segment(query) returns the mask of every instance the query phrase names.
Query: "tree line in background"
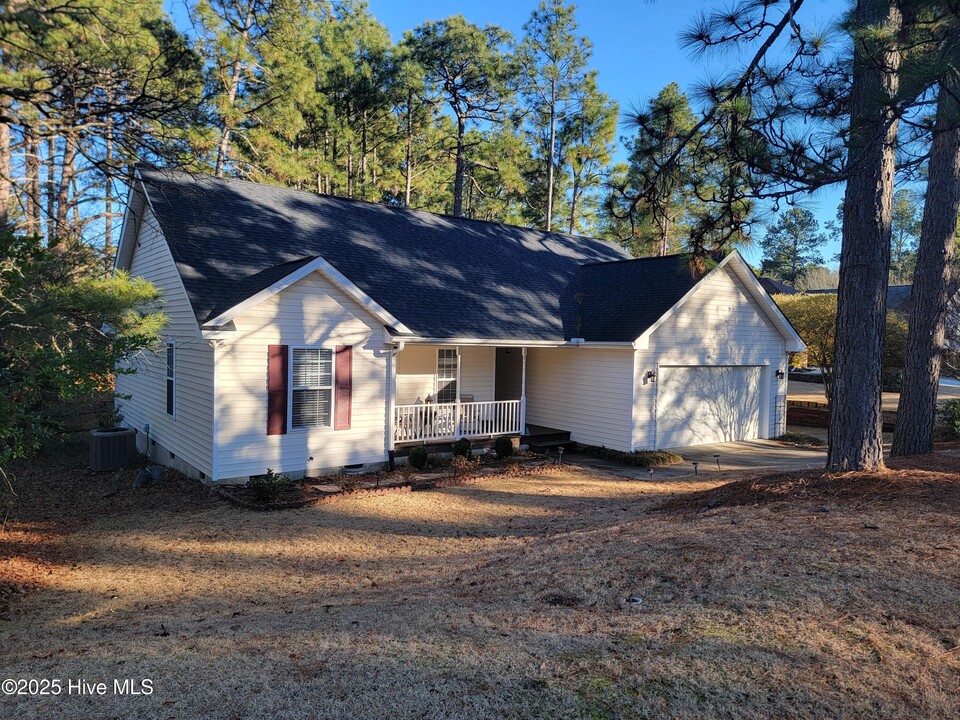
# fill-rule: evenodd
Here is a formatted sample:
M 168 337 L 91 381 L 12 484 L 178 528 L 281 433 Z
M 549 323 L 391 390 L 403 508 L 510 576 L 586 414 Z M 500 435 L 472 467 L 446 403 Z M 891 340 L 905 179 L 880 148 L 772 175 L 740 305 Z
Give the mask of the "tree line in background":
M 137 161 L 409 207 L 610 238 L 643 256 L 687 249 L 698 259 L 751 239 L 769 205 L 776 212 L 763 237 L 765 270 L 798 286 L 834 282 L 838 285 L 829 462 L 835 470 L 882 466 L 880 396 L 888 283 L 914 281 L 909 331 L 896 453 L 929 451 L 948 302 L 957 285 L 953 265 L 960 191 L 959 9 L 953 0 L 856 0 L 838 24 L 821 31 L 803 17 L 804 0 L 743 0 L 705 7 L 681 39 L 693 53 L 726 52 L 723 72 L 686 95 L 675 83 L 624 116 L 626 162 L 614 163 L 619 105 L 602 92 L 590 63 L 591 43 L 578 30 L 573 7 L 558 0 L 541 1 L 517 38 L 495 26 L 479 27 L 458 15 L 410 29 L 397 44 L 359 0 L 196 0 L 188 5 L 192 31 L 179 31 L 158 0 L 8 0 L 0 17 L 0 224 L 44 241 L 43 251 L 75 259 L 64 279 L 103 275 L 114 252 L 124 190 Z M 836 222 L 823 229 L 795 203 L 837 182 L 847 188 Z M 842 235 L 839 275 L 831 279 L 822 261 L 824 231 Z M 4 257 L 9 277 L 20 277 L 20 258 Z

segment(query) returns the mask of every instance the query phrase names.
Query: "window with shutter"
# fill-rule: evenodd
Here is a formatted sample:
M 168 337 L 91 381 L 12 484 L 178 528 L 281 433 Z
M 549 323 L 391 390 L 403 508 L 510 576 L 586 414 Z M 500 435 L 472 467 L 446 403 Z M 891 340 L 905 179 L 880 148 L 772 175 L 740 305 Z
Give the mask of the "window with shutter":
M 332 427 L 333 415 L 333 392 L 334 384 L 333 351 L 328 349 L 306 348 L 293 348 L 291 355 L 291 423 L 294 428 L 321 427 Z

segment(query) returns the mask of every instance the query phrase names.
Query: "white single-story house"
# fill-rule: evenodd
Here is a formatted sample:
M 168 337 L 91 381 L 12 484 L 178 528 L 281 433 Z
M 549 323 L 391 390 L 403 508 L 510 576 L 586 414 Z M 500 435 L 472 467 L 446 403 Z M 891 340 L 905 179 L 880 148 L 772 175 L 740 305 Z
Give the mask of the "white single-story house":
M 412 444 L 526 435 L 531 427 L 563 431 L 575 442 L 629 451 L 774 437 L 784 428 L 787 354 L 803 350 L 804 344 L 736 251 L 698 272 L 688 255 L 635 259 L 613 243 L 255 184 L 140 167 L 131 191 L 115 266 L 158 285 L 168 319 L 165 347 L 135 359 L 136 373 L 117 376 L 118 407 L 126 425 L 138 430 L 138 447 L 154 460 L 209 482 L 239 482 L 268 468 L 293 475 L 390 462 Z

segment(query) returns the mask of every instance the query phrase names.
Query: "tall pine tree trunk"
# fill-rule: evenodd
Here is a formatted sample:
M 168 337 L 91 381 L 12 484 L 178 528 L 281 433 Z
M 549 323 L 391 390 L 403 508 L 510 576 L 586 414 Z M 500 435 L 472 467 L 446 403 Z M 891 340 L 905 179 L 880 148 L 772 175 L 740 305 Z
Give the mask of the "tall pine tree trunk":
M 0 230 L 8 225 L 9 217 L 9 211 L 12 192 L 12 183 L 10 174 L 11 168 L 11 132 L 8 118 L 10 114 L 12 101 L 8 96 L 0 97 L 0 121 Z
M 408 90 L 407 97 L 406 133 L 405 148 L 405 178 L 404 207 L 410 207 L 411 197 L 413 166 L 412 168 L 413 150 L 412 109 L 412 91 Z
M 875 28 L 885 27 L 889 36 L 898 37 L 903 21 L 897 0 L 859 0 L 854 19 L 859 35 L 855 36 L 847 184 L 844 200 L 843 238 L 840 263 L 833 399 L 830 409 L 828 468 L 835 471 L 868 470 L 883 467 L 881 395 L 881 365 L 886 315 L 886 296 L 889 270 L 895 142 L 898 122 L 893 110 L 893 98 L 898 88 L 900 59 L 895 42 L 876 39 Z
M 552 228 L 555 175 L 555 167 L 554 162 L 556 139 L 556 79 L 551 77 L 551 89 L 550 108 L 548 154 L 547 193 L 547 199 L 545 225 L 545 230 L 549 232 Z
M 56 210 L 56 192 L 58 185 L 56 181 L 56 161 L 58 141 L 56 137 L 51 135 L 47 139 L 46 176 L 46 181 L 44 185 L 45 202 L 46 208 L 45 213 L 46 231 L 48 243 L 52 244 L 56 237 L 57 228 L 55 224 Z
M 35 125 L 30 123 L 25 126 L 26 139 L 25 144 L 25 189 L 26 231 L 28 235 L 36 235 L 40 233 L 40 215 L 41 211 L 39 183 L 39 169 L 40 165 L 39 148 Z
M 576 221 L 579 202 L 580 188 L 580 181 L 578 176 L 574 176 L 572 187 L 571 204 L 570 209 L 568 233 L 572 235 L 576 233 L 577 225 Z
M 69 224 L 69 212 L 71 208 L 71 187 L 75 174 L 76 139 L 72 131 L 65 136 L 64 149 L 60 179 L 56 195 L 56 215 L 55 232 L 58 239 L 63 240 L 70 234 L 70 246 L 77 239 L 74 232 L 75 228 L 71 228 Z M 73 202 L 77 201 L 73 197 Z
M 930 155 L 926 196 L 912 290 L 902 392 L 900 396 L 891 454 L 900 456 L 928 453 L 933 451 L 933 435 L 940 376 L 941 357 L 945 347 L 945 330 L 951 262 L 953 256 L 960 199 L 960 102 L 956 99 L 960 84 L 954 80 L 948 85 L 941 85 Z
M 231 72 L 227 90 L 227 111 L 223 113 L 220 139 L 218 145 L 215 167 L 215 177 L 222 177 L 228 160 L 233 126 L 231 115 L 235 106 L 243 70 L 243 64 L 242 57 L 238 54 L 234 59 L 231 66 Z M 247 45 L 253 21 L 253 2 L 248 5 L 240 37 L 240 47 Z
M 113 162 L 113 119 L 108 117 L 105 136 L 105 161 L 106 171 L 104 175 L 104 236 L 103 259 L 104 269 L 108 274 L 113 263 L 113 189 L 112 184 Z
M 458 116 L 457 121 L 456 153 L 455 164 L 454 194 L 453 205 L 453 215 L 457 217 L 463 217 L 463 200 L 466 169 L 465 146 L 464 138 L 465 136 L 465 121 L 463 117 Z

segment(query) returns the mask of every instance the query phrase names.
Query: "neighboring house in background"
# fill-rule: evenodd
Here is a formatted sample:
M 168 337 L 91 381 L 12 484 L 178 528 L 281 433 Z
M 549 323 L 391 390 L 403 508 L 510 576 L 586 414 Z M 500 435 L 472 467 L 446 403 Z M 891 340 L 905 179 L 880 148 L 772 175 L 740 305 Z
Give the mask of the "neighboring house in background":
M 759 282 L 766 292 L 771 296 L 779 294 L 791 295 L 798 294 L 799 291 L 792 287 L 780 281 L 767 277 L 760 277 Z
M 905 285 L 889 285 L 887 291 L 887 309 L 897 311 L 907 315 L 909 312 L 910 300 L 912 285 L 907 284 Z M 837 294 L 838 289 L 823 289 L 821 290 L 808 290 L 806 294 Z
M 574 441 L 628 451 L 777 436 L 784 430 L 787 354 L 805 349 L 801 340 L 736 251 L 706 273 L 693 273 L 688 256 L 632 259 L 619 246 L 596 240 L 450 217 L 244 182 L 139 168 L 131 192 L 115 267 L 149 279 L 162 290 L 169 319 L 166 348 L 140 357 L 136 374 L 117 376 L 118 407 L 152 458 L 207 481 L 240 481 L 265 471 L 317 474 L 346 466 L 387 462 L 413 444 L 446 442 L 459 437 L 523 436 L 534 426 L 568 431 Z

